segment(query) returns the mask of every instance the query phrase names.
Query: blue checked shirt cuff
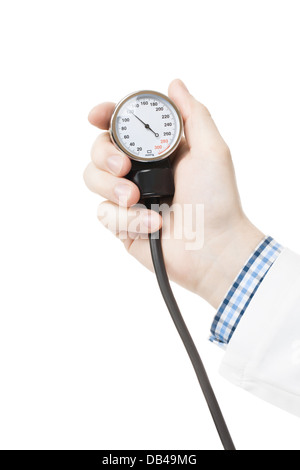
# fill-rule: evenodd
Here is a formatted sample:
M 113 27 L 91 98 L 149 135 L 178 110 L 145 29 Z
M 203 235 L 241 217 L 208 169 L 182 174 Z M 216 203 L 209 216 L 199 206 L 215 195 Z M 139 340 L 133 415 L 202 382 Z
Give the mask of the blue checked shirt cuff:
M 224 348 L 229 342 L 248 306 L 264 278 L 274 262 L 282 251 L 283 247 L 279 244 L 271 237 L 266 237 L 259 245 L 249 259 L 237 277 L 220 306 L 214 319 L 211 329 L 210 341 Z

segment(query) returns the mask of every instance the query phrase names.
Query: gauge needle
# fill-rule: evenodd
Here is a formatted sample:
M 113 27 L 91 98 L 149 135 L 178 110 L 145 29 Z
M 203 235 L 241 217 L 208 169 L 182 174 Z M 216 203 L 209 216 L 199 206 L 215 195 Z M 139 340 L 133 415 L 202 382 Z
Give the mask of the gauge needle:
M 155 134 L 156 137 L 159 137 L 159 134 L 154 131 L 150 128 L 149 124 L 144 123 L 138 116 L 134 114 L 135 117 L 144 125 L 146 129 L 148 129 Z

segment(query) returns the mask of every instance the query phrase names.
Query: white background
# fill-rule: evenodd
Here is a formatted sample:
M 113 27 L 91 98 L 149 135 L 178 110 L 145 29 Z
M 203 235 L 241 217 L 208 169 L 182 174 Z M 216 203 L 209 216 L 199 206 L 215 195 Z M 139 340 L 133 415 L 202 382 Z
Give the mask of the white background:
M 136 89 L 151 88 L 165 93 L 172 78 L 182 78 L 195 96 L 208 106 L 232 152 L 244 209 L 258 227 L 292 249 L 299 251 L 300 70 L 299 65 L 300 30 L 298 0 L 218 1 L 109 1 L 77 0 L 26 1 L 2 0 L 0 9 L 1 81 L 0 94 L 1 132 L 0 153 L 1 247 L 0 402 L 0 447 L 11 449 L 221 449 L 220 444 L 188 359 L 161 299 L 154 276 L 126 254 L 121 244 L 97 222 L 96 214 L 99 197 L 88 192 L 83 183 L 82 173 L 89 160 L 90 147 L 98 132 L 87 123 L 89 108 L 102 101 L 116 101 Z M 237 447 L 241 449 L 300 449 L 300 420 L 234 387 L 217 375 L 223 352 L 207 341 L 214 310 L 196 296 L 174 285 L 175 294 L 205 363 Z

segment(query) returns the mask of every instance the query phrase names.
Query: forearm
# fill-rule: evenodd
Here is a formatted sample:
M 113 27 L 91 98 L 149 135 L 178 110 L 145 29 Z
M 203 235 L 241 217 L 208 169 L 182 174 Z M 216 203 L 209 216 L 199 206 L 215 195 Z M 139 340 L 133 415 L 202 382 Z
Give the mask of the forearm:
M 199 270 L 204 273 L 199 280 L 198 293 L 215 308 L 218 308 L 235 279 L 251 254 L 263 239 L 265 235 L 259 230 L 244 216 L 236 225 L 216 238 L 211 241 L 207 241 L 205 249 L 205 260 L 200 262 L 208 264 L 205 270 L 201 269 Z M 207 262 L 208 258 L 210 261 L 209 265 Z

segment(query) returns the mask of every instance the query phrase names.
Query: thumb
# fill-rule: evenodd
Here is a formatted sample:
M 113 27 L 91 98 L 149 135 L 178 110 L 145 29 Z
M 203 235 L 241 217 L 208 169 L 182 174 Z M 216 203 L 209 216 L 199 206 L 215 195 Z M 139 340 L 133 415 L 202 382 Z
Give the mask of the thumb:
M 226 145 L 217 128 L 207 108 L 192 96 L 185 85 L 181 80 L 177 79 L 172 81 L 169 87 L 169 97 L 175 102 L 181 113 L 184 123 L 184 131 L 187 142 L 190 148 L 194 148 L 200 151 L 210 152 L 218 146 L 218 144 Z

